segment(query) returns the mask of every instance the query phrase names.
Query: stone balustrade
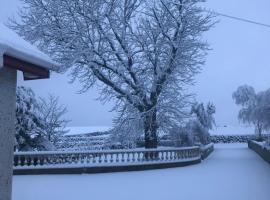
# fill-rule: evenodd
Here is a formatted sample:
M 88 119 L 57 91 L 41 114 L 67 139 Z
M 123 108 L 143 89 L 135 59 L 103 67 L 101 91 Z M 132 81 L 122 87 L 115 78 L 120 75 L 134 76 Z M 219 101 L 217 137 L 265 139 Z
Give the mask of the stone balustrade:
M 202 158 L 202 149 L 197 146 L 192 147 L 178 148 L 169 148 L 133 150 L 118 150 L 96 151 L 66 152 L 53 151 L 35 152 L 16 152 L 14 158 L 14 174 L 28 174 L 32 170 L 33 174 L 48 173 L 59 173 L 61 168 L 68 173 L 73 168 L 77 173 L 85 173 L 87 170 L 87 173 L 101 172 L 118 171 L 142 170 L 145 168 L 164 168 L 199 163 Z M 118 167 L 118 170 L 114 169 Z M 152 166 L 156 165 L 156 167 Z

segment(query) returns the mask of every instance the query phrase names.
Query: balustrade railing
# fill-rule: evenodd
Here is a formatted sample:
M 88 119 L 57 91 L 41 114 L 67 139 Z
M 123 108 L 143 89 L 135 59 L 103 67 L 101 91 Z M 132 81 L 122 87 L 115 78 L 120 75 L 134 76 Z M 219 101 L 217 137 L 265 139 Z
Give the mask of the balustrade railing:
M 200 148 L 196 146 L 197 147 L 177 148 L 159 149 L 137 150 L 112 150 L 104 151 L 70 152 L 61 152 L 57 151 L 53 152 L 16 152 L 14 158 L 14 169 L 27 168 L 46 168 L 55 167 L 59 168 L 64 167 L 84 166 L 88 167 L 95 166 L 103 166 L 110 165 L 108 166 L 127 165 L 137 165 L 151 163 L 165 163 L 186 161 L 200 159 L 201 157 L 201 152 Z

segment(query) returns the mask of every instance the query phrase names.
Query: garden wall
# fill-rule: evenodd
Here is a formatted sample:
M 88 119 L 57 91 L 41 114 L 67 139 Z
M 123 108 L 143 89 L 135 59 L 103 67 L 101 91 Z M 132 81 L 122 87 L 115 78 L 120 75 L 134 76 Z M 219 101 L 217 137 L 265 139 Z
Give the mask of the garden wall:
M 246 143 L 251 140 L 256 140 L 258 136 L 254 134 L 252 135 L 211 135 L 211 142 L 216 143 Z M 267 138 L 268 135 L 263 135 L 263 138 Z
M 263 144 L 252 140 L 248 141 L 248 147 L 253 150 L 263 158 L 264 160 L 270 164 L 270 147 L 268 148 L 264 147 Z

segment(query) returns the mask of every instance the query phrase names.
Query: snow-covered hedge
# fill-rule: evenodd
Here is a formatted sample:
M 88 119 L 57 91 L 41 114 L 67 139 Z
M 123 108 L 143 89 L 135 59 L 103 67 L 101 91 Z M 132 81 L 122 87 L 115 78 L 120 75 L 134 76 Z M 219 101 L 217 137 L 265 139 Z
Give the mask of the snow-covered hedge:
M 56 149 L 59 151 L 75 151 L 96 150 L 107 149 L 107 146 L 110 134 L 106 132 L 102 133 L 103 132 L 96 132 L 96 133 L 77 135 L 73 135 L 63 136 L 56 144 Z
M 246 143 L 250 140 L 255 140 L 257 139 L 257 135 L 253 134 L 255 135 L 211 135 L 211 142 L 216 143 Z M 263 135 L 263 138 L 267 138 L 267 135 Z

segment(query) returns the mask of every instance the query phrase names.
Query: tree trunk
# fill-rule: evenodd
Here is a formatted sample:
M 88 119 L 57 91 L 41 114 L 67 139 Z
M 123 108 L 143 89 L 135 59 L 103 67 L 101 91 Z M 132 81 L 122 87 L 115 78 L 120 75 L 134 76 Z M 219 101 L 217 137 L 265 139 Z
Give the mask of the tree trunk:
M 257 125 L 258 133 L 258 140 L 261 141 L 263 140 L 262 133 L 262 124 L 258 123 Z
M 144 122 L 145 141 L 145 148 L 148 149 L 153 148 L 157 148 L 158 143 L 157 136 L 157 131 L 158 127 L 157 122 L 157 116 L 156 109 L 151 109 L 153 110 L 150 110 L 145 113 Z

